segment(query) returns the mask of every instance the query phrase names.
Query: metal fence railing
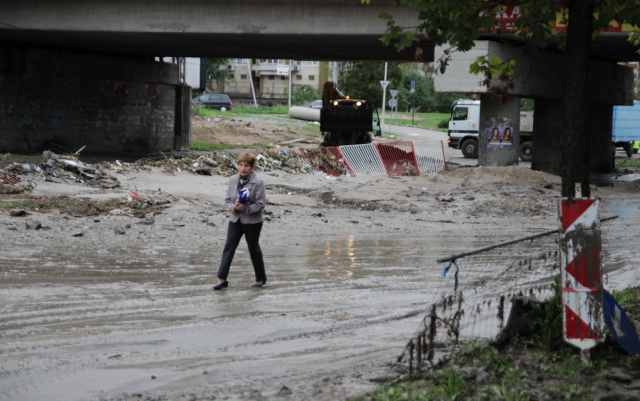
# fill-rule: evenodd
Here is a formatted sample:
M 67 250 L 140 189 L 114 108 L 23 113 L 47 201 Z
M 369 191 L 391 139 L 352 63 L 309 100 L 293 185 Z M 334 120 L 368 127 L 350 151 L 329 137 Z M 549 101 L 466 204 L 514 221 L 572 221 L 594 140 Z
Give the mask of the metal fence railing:
M 543 301 L 553 295 L 554 278 L 560 273 L 559 260 L 558 229 L 499 243 L 440 259 L 437 263 L 447 263 L 441 273 L 441 280 L 429 281 L 430 291 L 436 294 L 438 300 L 431 305 L 414 336 L 410 339 L 397 360 L 398 363 L 408 363 L 410 374 L 446 361 L 460 341 L 479 340 L 494 341 L 507 323 L 514 301 L 520 299 Z M 601 219 L 602 223 L 618 217 L 613 216 Z
M 300 149 L 299 154 L 312 168 L 311 174 L 327 174 L 333 176 L 349 175 L 354 176 L 407 176 L 441 172 L 445 169 L 446 163 L 442 141 L 395 141 L 393 142 L 376 142 L 371 144 L 349 145 L 322 148 L 319 152 Z

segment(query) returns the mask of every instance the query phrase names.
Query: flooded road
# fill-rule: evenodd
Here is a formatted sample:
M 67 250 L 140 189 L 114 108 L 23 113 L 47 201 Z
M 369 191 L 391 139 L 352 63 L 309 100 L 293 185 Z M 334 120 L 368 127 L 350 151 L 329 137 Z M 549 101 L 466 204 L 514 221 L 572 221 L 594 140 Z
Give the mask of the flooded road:
M 29 230 L 8 215 L 1 216 L 0 287 L 0 400 L 50 400 L 227 399 L 335 400 L 369 391 L 378 385 L 368 379 L 389 373 L 391 364 L 437 298 L 453 290 L 450 279 L 442 279 L 440 257 L 547 230 L 556 227 L 557 199 L 550 190 L 531 201 L 533 183 L 518 188 L 487 185 L 465 188 L 458 185 L 436 191 L 424 177 L 411 177 L 401 188 L 388 189 L 399 180 L 387 179 L 378 182 L 385 198 L 402 205 L 409 193 L 419 212 L 367 210 L 320 204 L 316 207 L 298 206 L 305 200 L 292 197 L 288 203 L 276 197 L 261 240 L 269 283 L 262 289 L 249 288 L 254 278 L 245 242 L 239 246 L 229 277 L 229 289 L 212 292 L 226 232 L 226 217 L 218 205 L 208 205 L 202 200 L 179 200 L 157 217 L 154 225 L 138 225 L 135 218 L 123 216 L 74 217 L 43 213 L 37 217 L 47 229 Z M 603 224 L 608 290 L 640 282 L 638 241 L 640 237 L 637 192 L 608 194 L 603 198 L 601 216 L 617 214 L 621 218 Z M 479 208 L 484 196 L 511 200 L 510 219 L 502 219 L 500 211 Z M 504 255 L 484 262 L 498 266 L 506 260 Z M 114 229 L 130 223 L 125 235 L 115 234 Z M 461 282 L 472 266 L 462 263 Z M 523 248 L 512 247 L 509 257 L 517 257 Z M 428 187 L 429 195 L 420 200 L 420 187 Z M 345 184 L 344 197 L 357 181 Z M 82 237 L 71 236 L 80 229 Z

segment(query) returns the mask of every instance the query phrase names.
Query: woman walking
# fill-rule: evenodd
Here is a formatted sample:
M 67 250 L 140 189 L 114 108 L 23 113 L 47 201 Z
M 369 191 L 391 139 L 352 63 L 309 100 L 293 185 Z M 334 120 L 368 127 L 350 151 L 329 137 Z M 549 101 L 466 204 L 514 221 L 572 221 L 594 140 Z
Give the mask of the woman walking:
M 235 175 L 230 178 L 225 200 L 226 206 L 230 213 L 227 237 L 218 273 L 219 283 L 212 288 L 218 290 L 228 287 L 227 279 L 232 261 L 237 247 L 243 235 L 245 236 L 254 270 L 256 282 L 250 286 L 255 287 L 262 287 L 267 281 L 262 253 L 259 243 L 259 238 L 263 223 L 263 212 L 266 202 L 266 196 L 264 182 L 253 171 L 257 157 L 253 153 L 243 152 L 238 157 L 237 161 L 239 174 Z

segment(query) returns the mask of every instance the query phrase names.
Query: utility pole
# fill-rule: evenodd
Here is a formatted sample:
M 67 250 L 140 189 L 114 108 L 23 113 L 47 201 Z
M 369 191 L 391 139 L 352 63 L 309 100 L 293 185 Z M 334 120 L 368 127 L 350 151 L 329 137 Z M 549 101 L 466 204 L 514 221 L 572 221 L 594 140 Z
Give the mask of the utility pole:
M 380 82 L 383 88 L 382 112 L 381 123 L 382 124 L 384 124 L 385 113 L 386 91 L 387 86 L 389 82 L 387 80 L 387 67 L 388 63 L 386 61 L 385 63 L 384 76 L 384 80 Z
M 249 59 L 249 76 L 250 84 L 254 102 L 254 107 L 257 108 L 258 108 L 255 91 L 253 82 L 252 71 L 252 59 Z
M 288 108 L 291 109 L 292 89 L 292 83 L 291 79 L 292 71 L 292 61 L 293 60 L 289 59 L 289 63 L 288 88 Z

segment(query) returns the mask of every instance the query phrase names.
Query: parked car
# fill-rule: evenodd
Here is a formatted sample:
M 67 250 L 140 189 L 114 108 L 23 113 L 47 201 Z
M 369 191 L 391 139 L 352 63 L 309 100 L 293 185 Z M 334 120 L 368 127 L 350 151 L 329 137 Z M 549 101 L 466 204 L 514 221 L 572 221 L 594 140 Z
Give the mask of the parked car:
M 322 109 L 323 104 L 321 98 L 320 100 L 316 100 L 304 103 L 303 106 L 304 107 L 308 107 L 316 109 Z
M 196 97 L 191 100 L 192 103 L 202 105 L 208 108 L 218 109 L 224 111 L 231 110 L 232 102 L 229 96 L 225 94 L 203 94 Z

